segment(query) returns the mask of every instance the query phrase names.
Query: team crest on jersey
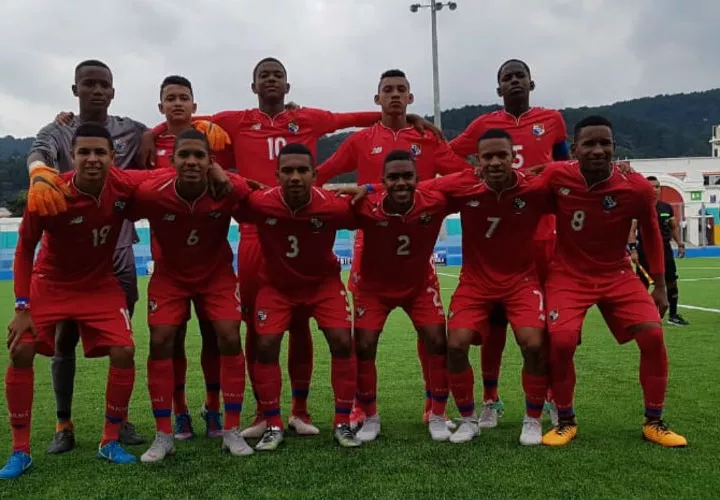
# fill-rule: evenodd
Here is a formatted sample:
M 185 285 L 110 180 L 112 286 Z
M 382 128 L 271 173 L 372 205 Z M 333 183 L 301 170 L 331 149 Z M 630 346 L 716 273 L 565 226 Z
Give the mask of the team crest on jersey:
M 82 224 L 84 219 L 83 216 L 79 216 L 72 218 L 69 223 L 71 225 L 77 225 Z
M 318 231 L 319 230 L 324 226 L 324 222 L 319 218 L 317 217 L 314 217 L 310 218 L 310 223 L 314 230 Z
M 114 204 L 114 207 L 115 211 L 123 211 L 125 208 L 127 203 L 123 200 L 116 200 Z
M 467 202 L 466 205 L 471 208 L 476 208 L 480 206 L 480 202 L 477 200 L 471 200 Z
M 614 209 L 617 205 L 617 201 L 612 196 L 608 195 L 603 199 L 602 204 L 605 210 L 609 210 Z
M 213 211 L 209 213 L 209 217 L 214 220 L 216 220 L 222 216 L 222 213 L 218 211 Z
M 557 309 L 553 309 L 548 315 L 549 320 L 551 321 L 555 321 L 559 318 L 559 314 Z
M 121 155 L 125 153 L 126 151 L 127 144 L 126 140 L 122 139 L 117 139 L 113 141 L 113 146 L 116 153 L 117 154 Z
M 413 143 L 410 148 L 410 152 L 414 155 L 412 156 L 418 156 L 422 153 L 421 148 L 419 144 Z
M 562 187 L 558 189 L 558 193 L 564 196 L 566 196 L 570 194 L 570 189 L 566 187 Z
M 512 203 L 514 209 L 519 210 L 521 210 L 525 208 L 527 204 L 522 198 L 515 198 Z
M 172 213 L 165 213 L 162 220 L 165 221 L 171 222 L 175 221 L 176 217 L 176 215 Z
M 361 317 L 365 315 L 366 309 L 365 308 L 361 306 L 357 306 L 356 311 L 356 313 L 357 317 Z
M 383 150 L 382 146 L 376 146 L 374 147 L 373 147 L 370 154 L 373 155 L 381 154 Z
M 265 222 L 267 225 L 274 226 L 277 224 L 277 220 L 278 219 L 269 217 L 270 218 L 267 218 Z
M 422 215 L 421 213 L 419 220 L 422 225 L 429 225 L 432 220 L 432 215 L 431 215 L 427 213 L 423 213 Z
M 268 316 L 266 312 L 263 310 L 258 310 L 257 314 L 257 318 L 261 323 L 266 321 Z
M 167 153 L 168 152 L 164 149 L 159 149 L 161 150 L 157 150 L 156 155 L 159 156 L 165 156 Z
M 541 123 L 537 123 L 533 125 L 532 130 L 533 135 L 537 137 L 544 135 L 545 131 L 544 125 Z
M 291 121 L 288 125 L 288 129 L 291 133 L 296 134 L 298 133 L 300 128 L 298 124 L 293 121 Z
M 260 123 L 255 123 L 251 128 L 251 130 L 255 130 L 255 131 L 263 129 L 262 128 L 262 124 Z
M 154 299 L 150 299 L 148 302 L 148 311 L 149 313 L 153 313 L 157 311 L 158 305 L 157 307 L 157 303 Z

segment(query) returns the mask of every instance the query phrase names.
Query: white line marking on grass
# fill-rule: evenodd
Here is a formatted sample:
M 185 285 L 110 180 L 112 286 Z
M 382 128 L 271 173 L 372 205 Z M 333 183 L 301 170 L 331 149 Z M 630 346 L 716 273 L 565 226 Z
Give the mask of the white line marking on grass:
M 680 279 L 677 281 L 684 282 L 694 282 L 699 281 L 716 280 L 720 280 L 720 277 L 705 277 L 701 278 L 694 278 Z
M 697 310 L 707 312 L 711 312 L 720 314 L 720 309 L 708 308 L 698 306 L 694 306 L 684 305 L 679 304 L 678 307 L 684 308 L 686 309 Z
M 720 267 L 704 267 L 686 266 L 682 266 L 680 267 L 684 270 L 716 270 L 720 269 Z
M 459 274 L 455 274 L 445 273 L 437 272 L 436 274 L 438 275 L 452 277 L 458 278 L 459 276 Z

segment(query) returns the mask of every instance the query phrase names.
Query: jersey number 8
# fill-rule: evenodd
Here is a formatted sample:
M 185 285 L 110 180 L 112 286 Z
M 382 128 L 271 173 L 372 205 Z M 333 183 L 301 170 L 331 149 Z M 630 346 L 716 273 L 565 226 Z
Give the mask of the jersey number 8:
M 571 228 L 575 231 L 580 231 L 583 229 L 586 215 L 584 211 L 580 210 L 576 210 L 572 215 L 571 224 L 570 222 Z

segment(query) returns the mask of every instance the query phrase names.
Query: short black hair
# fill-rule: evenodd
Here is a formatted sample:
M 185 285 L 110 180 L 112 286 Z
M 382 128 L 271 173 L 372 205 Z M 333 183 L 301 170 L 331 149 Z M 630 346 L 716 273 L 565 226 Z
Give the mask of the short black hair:
M 258 70 L 263 63 L 270 62 L 274 62 L 278 64 L 282 67 L 284 73 L 287 77 L 287 71 L 283 63 L 278 59 L 274 57 L 265 57 L 258 62 L 255 66 L 253 70 L 253 82 L 256 79 Z
M 491 139 L 505 139 L 509 141 L 512 146 L 513 141 L 512 137 L 506 130 L 497 128 L 491 128 L 484 132 L 478 139 L 478 143 L 484 140 Z
M 210 147 L 209 142 L 207 137 L 204 133 L 197 130 L 193 128 L 190 128 L 179 133 L 175 138 L 174 144 L 173 153 L 177 150 L 179 143 L 183 140 L 202 140 L 208 152 L 210 152 Z
M 403 78 L 409 82 L 405 72 L 399 69 L 388 69 L 381 74 L 378 84 L 378 88 L 380 88 L 380 84 L 384 78 L 389 78 L 396 78 L 394 77 Z
M 415 159 L 413 154 L 410 151 L 399 149 L 390 152 L 385 158 L 383 164 L 384 169 L 390 162 L 397 161 L 408 161 L 415 165 L 416 165 Z
M 612 131 L 613 127 L 611 121 L 604 117 L 599 115 L 591 115 L 584 118 L 577 123 L 574 128 L 574 140 L 576 140 L 581 130 L 584 128 L 592 126 L 603 126 L 607 127 Z
M 652 176 L 647 176 L 646 179 L 647 181 L 652 182 L 654 181 L 659 182 L 657 177 L 650 175 Z
M 110 74 L 112 79 L 112 72 L 107 64 L 101 61 L 92 59 L 90 60 L 85 60 L 77 64 L 74 71 L 75 77 L 76 82 L 77 80 L 77 76 L 80 70 L 85 67 L 92 67 L 103 68 L 107 70 Z
M 509 59 L 502 63 L 499 68 L 497 74 L 497 81 L 500 82 L 501 75 L 503 68 L 509 64 L 513 63 L 517 63 L 522 65 L 528 74 L 528 78 L 532 75 L 528 64 L 520 59 Z
M 309 148 L 303 144 L 299 143 L 289 143 L 284 146 L 280 150 L 277 155 L 278 165 L 279 166 L 282 156 L 293 154 L 301 155 L 305 155 L 309 157 L 311 165 L 314 169 L 315 164 L 315 160 L 313 154 Z
M 78 138 L 85 137 L 94 137 L 103 138 L 107 140 L 110 151 L 114 150 L 114 147 L 112 137 L 109 131 L 104 126 L 90 123 L 86 123 L 77 127 L 72 137 L 71 146 L 74 147 Z
M 191 97 L 193 95 L 193 91 L 191 83 L 188 79 L 182 76 L 178 75 L 170 75 L 163 80 L 160 87 L 160 95 L 162 100 L 162 93 L 165 88 L 170 85 L 176 85 L 185 87 L 189 89 Z

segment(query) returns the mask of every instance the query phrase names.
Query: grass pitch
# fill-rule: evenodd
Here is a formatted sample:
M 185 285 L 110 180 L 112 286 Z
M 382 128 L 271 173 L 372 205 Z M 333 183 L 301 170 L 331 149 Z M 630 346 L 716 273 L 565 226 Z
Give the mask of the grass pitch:
M 665 327 L 671 369 L 666 416 L 674 429 L 684 434 L 690 443 L 687 449 L 669 450 L 641 441 L 642 398 L 638 380 L 638 353 L 636 345 L 617 346 L 595 309 L 589 314 L 576 358 L 578 377 L 576 407 L 580 428 L 577 440 L 564 449 L 524 448 L 518 442 L 524 407 L 520 381 L 520 355 L 512 340 L 508 340 L 501 377 L 501 392 L 507 411 L 498 428 L 485 432 L 471 444 L 432 443 L 422 422 L 423 388 L 411 324 L 400 310 L 390 315 L 378 353 L 379 391 L 378 404 L 384 427 L 380 439 L 357 450 L 338 449 L 331 440 L 332 397 L 330 387 L 328 350 L 321 334 L 315 335 L 316 359 L 309 407 L 323 434 L 310 438 L 287 437 L 279 451 L 241 459 L 220 453 L 220 442 L 201 437 L 177 444 L 177 454 L 159 465 L 112 466 L 95 458 L 103 417 L 107 360 L 78 360 L 74 413 L 78 444 L 76 451 L 53 457 L 44 452 L 54 430 L 54 405 L 48 359 L 37 357 L 32 439 L 35 468 L 17 481 L 0 483 L 0 498 L 226 498 L 279 499 L 459 498 L 660 499 L 718 499 L 720 488 L 720 429 L 716 412 L 720 403 L 720 259 L 679 260 L 681 304 L 710 310 L 682 308 L 680 312 L 691 322 L 691 327 Z M 148 333 L 141 301 L 135 323 L 138 373 L 131 408 L 131 419 L 148 439 L 152 439 L 154 427 L 146 384 L 145 365 L 148 349 Z M 196 431 L 201 434 L 204 426 L 198 414 L 204 391 L 199 359 L 200 339 L 196 324 L 189 328 L 187 343 L 189 362 L 187 391 Z M 457 281 L 458 268 L 439 268 L 446 307 Z M 0 295 L 7 307 L 0 319 L 5 325 L 12 315 L 12 282 L 1 282 Z M 6 454 L 10 451 L 9 424 L 0 425 L 0 440 Z M 249 421 L 255 404 L 248 388 L 244 422 Z M 289 409 L 289 384 L 285 379 L 283 412 Z M 474 348 L 471 354 L 479 382 L 478 351 Z M 129 448 L 138 456 L 147 449 L 145 445 Z M 7 415 L 5 399 L 0 400 L 0 413 Z M 451 399 L 448 413 L 457 415 Z M 6 355 L 0 365 L 4 374 Z M 475 395 L 480 399 L 478 381 Z

